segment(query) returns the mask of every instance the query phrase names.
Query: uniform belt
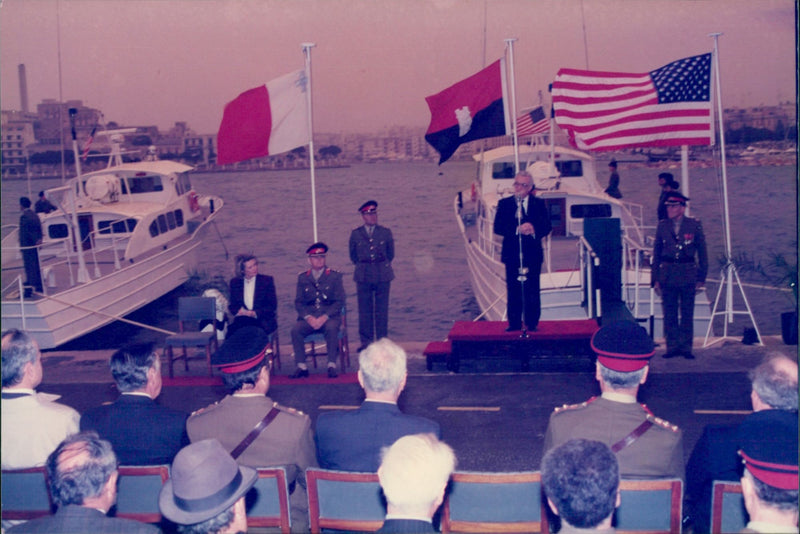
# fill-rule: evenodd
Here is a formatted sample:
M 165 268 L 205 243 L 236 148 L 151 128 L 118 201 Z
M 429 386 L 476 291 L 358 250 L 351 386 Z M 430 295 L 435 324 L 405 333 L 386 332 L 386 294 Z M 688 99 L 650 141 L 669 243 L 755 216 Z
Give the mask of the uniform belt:
M 695 261 L 693 258 L 683 259 L 664 258 L 660 260 L 663 263 L 695 263 Z
M 382 263 L 386 261 L 387 260 L 360 260 L 359 263 L 365 264 L 369 264 Z

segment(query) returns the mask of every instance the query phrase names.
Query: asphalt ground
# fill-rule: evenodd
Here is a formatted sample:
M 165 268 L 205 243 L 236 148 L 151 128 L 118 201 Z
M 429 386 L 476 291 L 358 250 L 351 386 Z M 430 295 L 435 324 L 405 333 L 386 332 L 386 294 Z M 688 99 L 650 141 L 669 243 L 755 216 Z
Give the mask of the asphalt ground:
M 409 355 L 409 379 L 399 402 L 402 410 L 439 421 L 444 438 L 456 451 L 459 469 L 481 471 L 536 470 L 540 465 L 544 432 L 553 407 L 582 401 L 600 393 L 590 365 L 570 366 L 567 372 L 538 372 L 536 364 L 531 366 L 532 371 L 522 373 L 517 359 L 463 360 L 459 374 L 448 372 L 443 362 L 437 362 L 429 372 L 422 352 L 427 343 L 401 343 Z M 797 358 L 797 346 L 786 346 L 777 335 L 763 338 L 764 345 L 745 345 L 735 338 L 720 340 L 708 347 L 694 346 L 695 360 L 661 358 L 663 348 L 657 349 L 646 384 L 641 387 L 639 397 L 657 416 L 676 424 L 683 430 L 686 460 L 706 424 L 736 424 L 751 410 L 747 373 L 770 352 L 775 351 Z M 43 352 L 44 378 L 39 390 L 62 395 L 61 402 L 82 411 L 105 402 L 112 402 L 118 394 L 111 378 L 107 362 L 113 350 L 47 351 Z M 272 386 L 270 396 L 279 403 L 302 410 L 314 421 L 321 412 L 332 407 L 358 406 L 364 399 L 363 391 L 356 382 L 307 384 L 282 380 Z M 159 403 L 190 412 L 214 402 L 226 394 L 222 386 L 169 386 L 163 388 Z M 203 376 L 206 368 L 203 355 L 190 360 L 189 376 Z M 283 366 L 278 375 L 292 373 L 291 347 L 282 347 Z M 186 375 L 181 366 L 176 366 L 176 376 Z M 311 373 L 325 374 L 324 364 Z M 357 367 L 357 357 L 353 350 L 353 363 Z

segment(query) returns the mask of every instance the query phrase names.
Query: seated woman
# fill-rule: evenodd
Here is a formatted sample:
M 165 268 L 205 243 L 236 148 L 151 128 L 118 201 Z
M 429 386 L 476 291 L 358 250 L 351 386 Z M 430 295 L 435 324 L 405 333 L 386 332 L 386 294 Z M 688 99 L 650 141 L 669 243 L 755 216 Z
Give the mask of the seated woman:
M 270 334 L 277 329 L 276 311 L 277 307 L 276 291 L 273 277 L 265 275 L 258 274 L 258 260 L 253 254 L 246 254 L 236 256 L 236 275 L 230 282 L 230 299 L 229 310 L 234 317 L 233 323 L 228 328 L 227 336 L 230 337 L 238 329 L 244 326 L 256 326 L 260 327 Z

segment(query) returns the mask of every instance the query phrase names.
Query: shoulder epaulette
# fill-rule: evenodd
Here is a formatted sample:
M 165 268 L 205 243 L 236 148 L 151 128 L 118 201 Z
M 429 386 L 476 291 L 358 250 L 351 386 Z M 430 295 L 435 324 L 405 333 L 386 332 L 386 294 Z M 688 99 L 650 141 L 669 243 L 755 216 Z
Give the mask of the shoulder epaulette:
M 205 407 L 199 409 L 195 411 L 190 414 L 190 417 L 204 413 L 209 410 L 217 406 L 219 402 L 218 401 L 216 402 L 211 404 Z
M 581 403 L 575 404 L 565 404 L 559 407 L 554 407 L 554 413 L 560 413 L 562 412 L 584 408 L 593 402 L 598 398 L 596 397 L 592 397 L 589 399 Z
M 657 425 L 665 429 L 674 432 L 679 432 L 679 427 L 665 420 L 648 413 L 647 419 Z
M 282 412 L 296 416 L 301 417 L 306 417 L 306 414 L 300 410 L 293 408 L 285 406 L 279 405 L 277 402 L 272 405 Z

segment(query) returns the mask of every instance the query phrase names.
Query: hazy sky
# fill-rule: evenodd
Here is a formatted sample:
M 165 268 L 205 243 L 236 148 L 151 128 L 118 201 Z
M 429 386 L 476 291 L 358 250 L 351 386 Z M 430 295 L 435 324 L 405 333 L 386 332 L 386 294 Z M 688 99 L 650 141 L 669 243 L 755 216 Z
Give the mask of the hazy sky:
M 681 58 L 713 50 L 709 33 L 720 32 L 720 60 L 723 104 L 727 107 L 797 101 L 795 0 L 315 0 L 3 0 L 0 9 L 0 103 L 3 109 L 20 109 L 17 64 L 26 64 L 30 108 L 45 98 L 59 98 L 58 36 L 60 27 L 62 95 L 103 111 L 106 120 L 128 125 L 158 125 L 162 130 L 181 120 L 200 133 L 216 133 L 225 103 L 245 90 L 303 66 L 302 42 L 313 42 L 312 71 L 315 132 L 376 132 L 393 125 L 427 127 L 430 117 L 424 98 L 464 78 L 503 55 L 504 38 L 518 38 L 514 48 L 518 108 L 535 105 L 560 67 L 587 68 L 602 70 L 645 72 Z

